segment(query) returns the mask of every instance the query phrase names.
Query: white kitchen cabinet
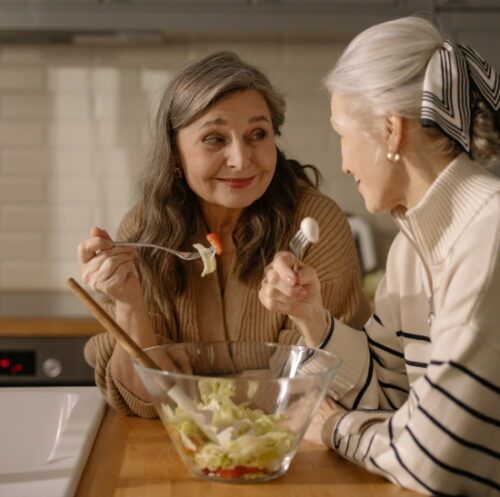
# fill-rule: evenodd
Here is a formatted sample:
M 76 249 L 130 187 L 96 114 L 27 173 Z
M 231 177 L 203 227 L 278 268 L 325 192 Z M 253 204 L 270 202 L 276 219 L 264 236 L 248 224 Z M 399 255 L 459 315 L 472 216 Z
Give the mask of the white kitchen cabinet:
M 438 16 L 444 28 L 454 40 L 461 44 L 469 45 L 476 49 L 484 58 L 490 62 L 497 71 L 500 71 L 500 0 L 491 1 L 487 0 L 473 1 L 464 0 L 453 2 L 453 9 L 451 2 L 446 2 L 449 8 L 445 9 L 438 9 Z M 474 8 L 467 7 L 474 4 Z
M 455 10 L 460 9 L 473 9 L 473 10 L 494 8 L 496 9 L 500 9 L 500 0 L 434 0 L 437 7 L 447 8 Z
M 22 32 L 45 31 L 89 32 L 102 31 L 111 32 L 134 31 L 161 33 L 169 37 L 194 36 L 234 37 L 239 35 L 250 39 L 255 37 L 317 39 L 350 39 L 358 32 L 375 23 L 429 9 L 432 0 L 0 0 L 0 31 L 4 31 L 3 40 L 12 31 Z

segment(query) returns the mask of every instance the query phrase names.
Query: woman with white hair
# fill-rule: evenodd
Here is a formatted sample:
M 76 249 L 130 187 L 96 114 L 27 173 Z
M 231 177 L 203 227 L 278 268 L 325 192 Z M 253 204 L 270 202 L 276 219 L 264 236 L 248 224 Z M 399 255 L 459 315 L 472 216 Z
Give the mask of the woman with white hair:
M 324 444 L 350 460 L 403 486 L 429 494 L 444 496 L 496 496 L 500 490 L 500 331 L 500 180 L 487 170 L 500 161 L 500 77 L 473 49 L 448 41 L 431 22 L 412 16 L 368 28 L 351 42 L 325 81 L 331 95 L 332 127 L 340 135 L 344 173 L 352 175 L 370 213 L 390 212 L 400 229 L 388 256 L 386 273 L 376 292 L 375 311 L 362 330 L 353 329 L 332 316 L 326 337 L 318 316 L 324 316 L 316 271 L 301 263 L 294 272 L 294 255 L 280 251 L 268 268 L 260 291 L 261 302 L 269 309 L 287 314 L 297 325 L 309 345 L 318 345 L 342 358 L 343 364 L 330 389 L 331 398 L 324 403 L 305 437 Z

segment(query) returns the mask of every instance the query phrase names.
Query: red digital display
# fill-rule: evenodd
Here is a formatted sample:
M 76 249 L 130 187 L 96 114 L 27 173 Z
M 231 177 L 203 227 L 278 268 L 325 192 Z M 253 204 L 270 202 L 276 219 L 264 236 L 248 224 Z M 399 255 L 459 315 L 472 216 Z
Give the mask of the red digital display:
M 29 376 L 35 374 L 35 353 L 32 351 L 0 351 L 0 376 Z

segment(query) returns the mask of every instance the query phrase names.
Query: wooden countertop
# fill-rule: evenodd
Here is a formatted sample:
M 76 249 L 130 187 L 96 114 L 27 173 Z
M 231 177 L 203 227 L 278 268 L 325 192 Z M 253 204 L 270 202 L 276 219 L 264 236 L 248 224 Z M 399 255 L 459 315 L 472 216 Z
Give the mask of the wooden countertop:
M 317 445 L 307 442 L 303 442 L 287 473 L 278 479 L 265 483 L 241 485 L 203 481 L 190 476 L 175 451 L 164 428 L 159 420 L 148 420 L 120 415 L 108 408 L 81 478 L 75 497 L 216 497 L 260 497 L 282 496 L 293 497 L 418 497 L 422 494 L 402 489 L 376 475 L 372 474 Z
M 41 317 L 19 318 L 14 317 L 10 318 L 0 318 L 0 337 L 14 336 L 17 337 L 38 337 L 42 336 L 47 337 L 90 336 L 104 331 L 101 325 L 95 319 L 81 318 L 83 319 L 69 318 L 51 318 Z

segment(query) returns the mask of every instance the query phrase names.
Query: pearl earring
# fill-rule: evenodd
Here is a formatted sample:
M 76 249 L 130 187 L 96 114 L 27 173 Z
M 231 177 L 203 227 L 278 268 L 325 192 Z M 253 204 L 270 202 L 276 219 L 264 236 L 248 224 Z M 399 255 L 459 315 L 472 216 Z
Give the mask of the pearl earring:
M 394 162 L 398 162 L 401 158 L 400 154 L 396 152 L 388 152 L 386 156 L 389 161 Z

